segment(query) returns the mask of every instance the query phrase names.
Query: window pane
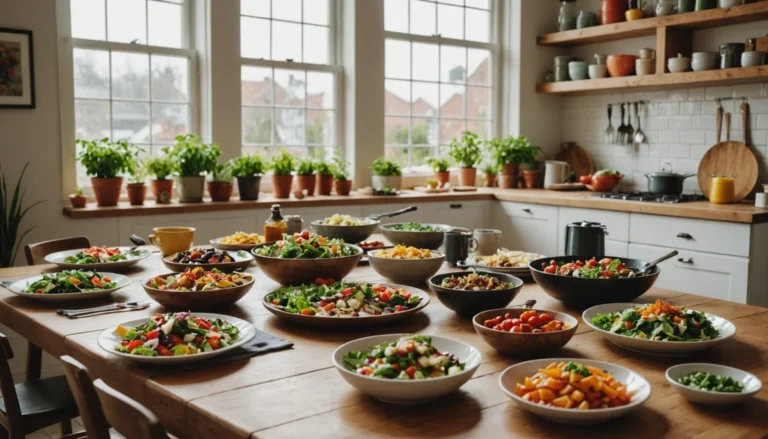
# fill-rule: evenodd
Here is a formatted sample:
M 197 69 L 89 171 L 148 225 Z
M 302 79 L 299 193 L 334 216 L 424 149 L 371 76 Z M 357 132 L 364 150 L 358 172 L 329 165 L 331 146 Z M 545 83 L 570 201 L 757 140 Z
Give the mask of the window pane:
M 436 34 L 436 4 L 418 0 L 411 0 L 410 9 L 410 33 L 420 35 L 428 35 L 430 36 Z
M 314 108 L 320 108 L 333 109 L 335 106 L 335 97 L 334 74 L 323 72 L 307 72 L 307 107 Z
M 109 41 L 129 43 L 135 40 L 143 44 L 147 44 L 146 13 L 146 4 L 145 0 L 107 0 L 108 28 L 108 37 Z
M 438 4 L 439 3 L 454 5 L 463 6 L 464 4 L 464 0 L 437 0 Z
M 149 107 L 149 103 L 131 102 L 124 102 L 114 101 L 112 104 L 112 140 L 119 140 L 125 139 L 133 143 L 147 142 L 150 140 Z
M 243 105 L 270 105 L 273 103 L 272 94 L 273 81 L 272 80 L 272 69 L 268 68 L 243 66 L 241 70 L 242 79 L 241 88 L 241 99 Z
M 385 0 L 384 6 L 385 18 L 385 30 L 389 31 L 407 33 L 408 31 L 408 0 Z
M 303 107 L 305 104 L 306 82 L 304 71 L 275 69 L 274 73 L 275 83 L 275 89 L 274 93 L 275 105 L 286 106 L 298 106 Z
M 106 137 L 110 137 L 110 105 L 108 101 L 79 100 L 75 99 L 75 137 L 89 140 L 100 139 Z
M 151 133 L 153 142 L 159 141 L 170 142 L 178 135 L 186 133 L 190 131 L 188 119 L 189 113 L 189 109 L 188 105 L 182 104 L 160 104 L 152 103 L 152 126 Z
M 435 155 L 435 147 L 412 147 L 411 150 L 411 168 L 421 168 L 425 171 L 429 169 L 426 162 L 427 159 Z
M 491 107 L 491 89 L 484 87 L 467 87 L 467 118 L 481 118 L 485 119 L 490 118 L 492 114 Z
M 159 46 L 179 48 L 183 47 L 182 38 L 182 34 L 183 6 L 153 1 L 149 1 L 147 5 L 149 16 L 149 44 Z
M 302 6 L 302 0 L 278 0 L 272 2 L 273 18 L 297 22 L 301 22 Z
M 424 118 L 413 118 L 411 122 L 411 144 L 416 145 L 437 145 L 438 141 L 437 135 L 438 125 L 438 120 L 433 118 L 428 119 Z
M 330 161 L 333 157 L 339 153 L 338 148 L 325 146 L 326 147 L 308 147 L 308 157 L 314 160 Z
M 483 42 L 488 42 L 490 38 L 490 14 L 488 11 L 484 11 L 473 9 L 466 9 L 466 39 L 469 40 Z
M 413 79 L 420 80 L 433 81 L 437 82 L 439 78 L 438 46 L 433 44 L 413 43 Z
M 155 55 L 151 55 L 152 73 L 152 100 L 179 102 L 188 102 L 189 79 L 188 76 L 188 60 L 184 58 Z
M 491 121 L 484 121 L 468 120 L 467 123 L 467 130 L 471 131 L 478 134 L 479 138 L 484 140 L 492 137 L 491 132 Z
M 263 17 L 270 18 L 270 0 L 241 0 L 241 14 L 246 15 Z
M 78 49 L 73 49 L 73 67 L 75 94 L 75 98 L 94 98 L 109 99 L 109 53 L 105 51 Z
M 401 145 L 405 145 L 409 144 L 409 119 L 405 117 L 385 117 L 385 144 Z
M 440 119 L 440 138 L 439 143 L 442 145 L 447 145 L 454 139 L 460 138 L 462 133 L 465 129 L 465 121 L 462 119 L 453 120 L 445 119 Z
M 241 56 L 251 58 L 257 58 L 270 59 L 270 20 L 241 17 Z
M 305 142 L 305 127 L 304 123 L 305 111 L 302 109 L 283 109 L 275 108 L 275 143 L 289 145 L 303 145 Z
M 116 99 L 145 100 L 149 100 L 149 55 L 143 54 L 120 52 L 112 52 L 112 97 Z
M 335 112 L 324 110 L 308 110 L 307 113 L 306 143 L 317 145 L 332 145 L 336 143 L 335 138 Z
M 385 158 L 389 160 L 393 160 L 401 165 L 401 167 L 406 168 L 409 166 L 409 147 L 385 147 Z
M 490 59 L 490 51 L 479 49 L 468 49 L 468 71 L 469 73 L 467 82 L 471 84 L 486 85 L 492 85 L 492 75 Z
M 73 38 L 79 38 L 99 40 L 106 40 L 105 0 L 70 0 L 71 7 L 70 11 L 71 19 L 71 32 Z
M 440 117 L 464 117 L 465 91 L 465 87 L 458 85 L 440 84 L 440 95 L 442 104 L 440 110 Z
M 442 45 L 440 49 L 440 80 L 443 82 L 460 83 L 464 83 L 466 79 L 466 63 L 467 51 L 465 47 L 449 46 Z
M 410 81 L 390 80 L 385 80 L 385 114 L 408 115 L 409 113 L 409 108 L 411 85 Z
M 438 100 L 438 84 L 414 82 L 412 86 L 413 101 L 411 107 L 411 114 L 416 115 L 437 115 Z
M 303 16 L 304 22 L 325 25 L 329 25 L 329 5 L 328 0 L 303 0 Z
M 262 108 L 244 107 L 242 110 L 243 143 L 256 143 L 267 144 L 272 143 L 271 135 L 273 130 L 272 117 L 272 108 Z
M 466 6 L 471 7 L 486 9 L 486 10 L 489 9 L 489 5 L 488 0 L 466 0 Z
M 301 25 L 297 24 L 273 21 L 272 26 L 273 37 L 272 42 L 272 59 L 283 61 L 290 59 L 298 62 L 301 61 Z
M 388 78 L 394 78 L 409 79 L 411 70 L 410 53 L 410 42 L 389 39 L 385 41 L 385 76 Z
M 464 8 L 447 5 L 438 5 L 438 17 L 437 21 L 438 25 L 438 32 L 442 37 L 460 39 L 464 38 Z
M 303 30 L 304 46 L 303 44 L 304 55 L 303 62 L 319 64 L 328 64 L 330 59 L 329 54 L 329 28 L 311 25 L 304 25 Z

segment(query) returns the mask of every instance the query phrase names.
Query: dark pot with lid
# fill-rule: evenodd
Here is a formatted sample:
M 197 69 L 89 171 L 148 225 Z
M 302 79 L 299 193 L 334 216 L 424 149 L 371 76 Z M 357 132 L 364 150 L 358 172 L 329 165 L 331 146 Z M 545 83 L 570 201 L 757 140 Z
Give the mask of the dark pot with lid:
M 650 193 L 662 195 L 678 195 L 682 194 L 684 180 L 697 174 L 681 174 L 673 172 L 671 164 L 667 163 L 663 167 L 661 171 L 645 174 L 648 181 L 648 192 Z

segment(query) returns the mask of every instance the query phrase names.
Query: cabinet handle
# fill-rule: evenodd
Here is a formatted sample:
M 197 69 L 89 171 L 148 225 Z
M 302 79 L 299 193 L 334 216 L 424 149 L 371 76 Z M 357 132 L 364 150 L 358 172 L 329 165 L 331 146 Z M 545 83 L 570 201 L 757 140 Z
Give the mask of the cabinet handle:
M 462 208 L 462 204 L 450 204 L 449 208 L 450 207 L 452 209 L 460 209 Z
M 693 238 L 691 234 L 681 232 L 676 235 L 679 238 L 690 240 L 694 239 Z
M 678 258 L 678 262 L 684 263 L 687 264 L 692 264 L 694 263 L 693 258 L 689 257 L 687 258 Z
M 528 214 L 532 214 L 532 210 L 529 208 L 523 208 L 522 211 L 528 213 Z

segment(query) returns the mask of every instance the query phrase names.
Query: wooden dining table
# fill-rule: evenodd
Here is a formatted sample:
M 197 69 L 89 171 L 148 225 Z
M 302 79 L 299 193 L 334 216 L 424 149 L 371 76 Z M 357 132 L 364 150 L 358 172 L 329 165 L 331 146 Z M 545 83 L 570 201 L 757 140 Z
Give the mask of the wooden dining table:
M 663 357 L 634 352 L 613 345 L 581 320 L 582 308 L 568 306 L 550 297 L 533 282 L 527 280 L 513 305 L 536 299 L 536 308 L 564 312 L 580 319 L 576 334 L 565 347 L 548 355 L 554 358 L 582 358 L 616 363 L 640 373 L 651 383 L 652 393 L 646 403 L 628 415 L 602 424 L 585 426 L 557 424 L 518 408 L 499 388 L 499 376 L 506 367 L 527 359 L 500 354 L 482 341 L 468 319 L 461 318 L 440 303 L 436 296 L 423 285 L 431 300 L 422 312 L 401 323 L 382 327 L 338 329 L 298 326 L 273 316 L 261 303 L 265 294 L 279 287 L 254 266 L 248 270 L 256 277 L 254 288 L 241 300 L 221 313 L 247 320 L 261 330 L 294 342 L 294 348 L 193 369 L 139 365 L 104 350 L 96 343 L 99 332 L 123 322 L 154 315 L 165 310 L 153 301 L 148 309 L 76 319 L 56 315 L 56 307 L 19 297 L 0 287 L 0 321 L 53 356 L 68 354 L 86 365 L 93 379 L 99 378 L 150 408 L 171 433 L 184 438 L 413 437 L 643 437 L 693 437 L 710 438 L 765 437 L 768 433 L 768 386 L 744 404 L 728 407 L 704 407 L 689 403 L 666 382 L 665 370 L 672 365 L 688 362 L 719 363 L 746 370 L 768 382 L 768 309 L 654 288 L 636 300 L 645 303 L 661 299 L 728 319 L 738 328 L 734 338 L 710 350 L 685 357 Z M 367 396 L 345 382 L 332 364 L 331 353 L 341 344 L 360 337 L 387 333 L 415 333 L 441 335 L 466 342 L 480 350 L 483 362 L 473 377 L 458 392 L 421 405 L 392 405 Z M 156 253 L 125 273 L 134 281 L 108 299 L 74 306 L 87 307 L 108 303 L 150 300 L 140 285 L 152 276 L 168 272 Z M 52 265 L 0 269 L 0 281 L 16 280 L 56 269 Z M 358 281 L 385 281 L 367 265 L 360 265 L 347 278 Z

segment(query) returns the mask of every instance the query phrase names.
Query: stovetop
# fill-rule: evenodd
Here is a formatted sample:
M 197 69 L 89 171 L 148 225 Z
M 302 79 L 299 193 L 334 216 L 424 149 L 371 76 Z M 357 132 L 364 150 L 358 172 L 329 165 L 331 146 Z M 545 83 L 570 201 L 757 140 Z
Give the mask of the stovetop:
M 671 203 L 669 204 L 706 200 L 705 196 L 698 194 L 664 195 L 642 192 L 634 192 L 632 193 L 602 193 L 593 195 L 593 197 L 607 199 L 646 202 Z

